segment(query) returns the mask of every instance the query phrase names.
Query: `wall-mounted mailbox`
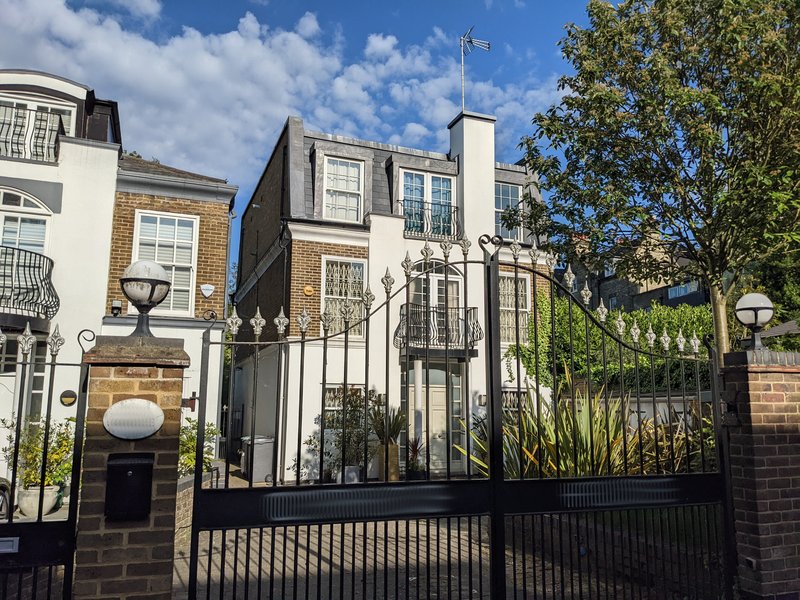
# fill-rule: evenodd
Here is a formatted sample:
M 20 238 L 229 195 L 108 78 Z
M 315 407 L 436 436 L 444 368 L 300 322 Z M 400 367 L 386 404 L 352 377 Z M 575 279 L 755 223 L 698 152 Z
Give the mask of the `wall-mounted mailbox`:
M 125 454 L 110 454 L 107 465 L 107 481 L 105 501 L 105 514 L 108 520 L 117 521 L 132 521 L 148 519 L 150 513 L 152 490 L 152 477 L 154 458 L 154 453 L 127 453 Z

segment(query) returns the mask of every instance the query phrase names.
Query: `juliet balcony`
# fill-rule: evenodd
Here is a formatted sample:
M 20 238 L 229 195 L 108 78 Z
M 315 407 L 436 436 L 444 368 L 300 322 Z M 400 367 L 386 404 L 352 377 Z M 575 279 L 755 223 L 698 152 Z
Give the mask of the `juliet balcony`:
M 468 353 L 473 354 L 475 344 L 485 336 L 478 320 L 478 307 L 457 307 L 429 306 L 411 303 L 400 306 L 400 321 L 394 333 L 393 340 L 394 346 L 404 352 L 418 355 L 427 352 L 433 355 L 448 353 L 454 357 Z
M 401 204 L 405 222 L 404 233 L 406 237 L 425 239 L 432 239 L 451 240 L 460 238 L 462 231 L 458 207 L 444 203 L 434 203 L 412 200 L 403 200 Z
M 30 322 L 32 330 L 47 330 L 47 325 L 57 312 L 60 306 L 60 300 L 52 282 L 53 261 L 48 257 L 34 252 L 0 245 L 0 323 L 6 327 L 23 328 L 26 322 Z
M 57 137 L 65 133 L 61 115 L 57 113 L 18 107 L 7 103 L 0 103 L 0 158 L 13 158 L 52 163 L 58 160 L 58 150 Z

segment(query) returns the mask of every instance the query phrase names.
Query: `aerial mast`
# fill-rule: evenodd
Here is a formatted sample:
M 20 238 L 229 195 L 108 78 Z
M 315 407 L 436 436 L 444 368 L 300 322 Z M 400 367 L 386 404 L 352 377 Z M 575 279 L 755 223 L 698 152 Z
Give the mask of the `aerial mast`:
M 473 38 L 471 34 L 475 26 L 472 26 L 464 35 L 460 37 L 461 63 L 461 98 L 462 112 L 465 112 L 465 84 L 464 61 L 465 55 L 470 54 L 476 47 L 486 51 L 490 51 L 490 42 Z

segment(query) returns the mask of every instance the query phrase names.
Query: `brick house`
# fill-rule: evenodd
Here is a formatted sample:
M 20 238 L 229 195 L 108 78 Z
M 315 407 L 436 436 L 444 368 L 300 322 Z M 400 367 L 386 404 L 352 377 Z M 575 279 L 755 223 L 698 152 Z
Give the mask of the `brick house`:
M 476 261 L 483 259 L 477 240 L 481 234 L 498 234 L 507 241 L 500 256 L 511 261 L 510 241 L 516 239 L 525 245 L 526 239 L 520 230 L 509 230 L 500 223 L 501 212 L 522 200 L 529 179 L 522 166 L 496 162 L 494 147 L 494 117 L 465 111 L 449 123 L 450 149 L 446 154 L 310 131 L 295 117 L 288 118 L 242 218 L 236 305 L 244 324 L 238 339 L 253 339 L 247 320 L 259 309 L 267 323 L 261 340 L 274 340 L 277 335 L 273 320 L 282 308 L 290 319 L 289 340 L 299 338 L 297 317 L 304 308 L 311 316 L 308 338 L 318 338 L 322 333 L 320 314 L 327 310 L 333 317 L 329 335 L 343 329 L 339 310 L 345 302 L 353 302 L 358 319 L 365 315 L 361 295 L 367 288 L 377 296 L 376 306 L 385 299 L 382 278 L 388 268 L 396 281 L 394 291 L 406 283 L 401 263 L 408 252 L 417 273 L 423 269 L 421 251 L 427 242 L 435 252 L 429 292 L 421 279 L 411 285 L 408 303 L 402 294 L 389 306 L 387 340 L 384 316 L 376 314 L 370 333 L 369 364 L 378 365 L 373 393 L 389 392 L 390 402 L 403 407 L 410 401 L 415 409 L 414 435 L 423 438 L 421 403 L 424 349 L 422 312 L 429 306 L 432 328 L 443 331 L 441 324 L 447 321 L 455 350 L 449 350 L 449 366 L 444 365 L 443 335 L 427 341 L 434 351 L 426 369 L 440 384 L 430 386 L 432 471 L 444 463 L 445 444 L 433 445 L 447 425 L 444 414 L 459 415 L 468 401 L 476 411 L 485 393 L 485 357 L 481 355 L 484 313 L 484 287 L 479 266 L 470 266 L 466 285 L 463 265 L 445 267 L 439 245 L 445 239 L 453 243 L 450 261 L 462 261 L 462 250 L 456 243 L 464 237 L 472 243 L 468 259 Z M 278 357 L 274 345 L 261 352 L 257 396 L 257 415 L 283 415 L 279 419 L 257 416 L 255 434 L 292 441 L 311 433 L 320 410 L 319 376 L 322 364 L 321 340 L 307 342 L 304 388 L 316 390 L 303 408 L 301 423 L 295 406 L 276 407 L 276 403 L 299 397 L 299 352 L 296 345 L 286 346 L 287 390 L 274 389 Z M 252 354 L 243 348 L 237 351 L 231 451 L 241 435 L 249 435 L 254 369 Z M 366 349 L 360 325 L 351 331 L 347 385 L 363 386 Z M 510 345 L 514 338 L 514 285 L 512 273 L 501 278 L 502 341 Z M 284 478 L 296 456 L 293 443 L 279 443 L 278 476 Z M 533 278 L 524 273 L 525 286 L 519 288 L 519 306 L 526 316 L 531 307 Z M 341 364 L 342 343 L 330 342 L 330 364 Z M 342 384 L 343 373 L 329 376 L 325 396 Z M 463 457 L 452 455 L 453 469 L 464 469 Z M 519 261 L 530 266 L 531 260 L 523 250 Z M 445 397 L 449 395 L 452 409 L 445 412 Z M 407 348 L 405 339 L 407 322 L 411 326 Z M 461 430 L 454 419 L 451 431 Z M 406 377 L 416 383 L 405 385 Z
M 596 271 L 588 268 L 576 260 L 572 267 L 576 277 L 574 285 L 576 291 L 582 288 L 585 281 L 592 293 L 591 307 L 596 309 L 601 299 L 608 309 L 622 308 L 628 311 L 647 308 L 654 302 L 672 307 L 682 304 L 697 306 L 709 303 L 708 290 L 696 279 L 670 283 L 662 281 L 649 280 L 642 282 L 619 276 L 612 265 Z M 563 271 L 559 271 L 559 276 L 563 277 Z
M 135 325 L 137 312 L 124 298 L 118 282 L 124 270 L 131 262 L 142 259 L 155 260 L 165 267 L 172 281 L 170 292 L 164 302 L 151 312 L 151 328 L 155 337 L 182 338 L 192 363 L 184 372 L 184 398 L 188 398 L 199 391 L 200 381 L 202 332 L 211 326 L 212 343 L 221 341 L 226 295 L 230 213 L 237 188 L 220 179 L 188 172 L 130 155 L 123 155 L 119 161 L 113 214 L 105 312 L 102 328 L 103 335 L 127 335 Z M 222 348 L 212 344 L 209 365 L 208 421 L 218 423 L 220 419 L 218 399 L 221 391 Z M 207 319 L 212 310 L 219 320 L 215 323 Z
M 38 363 L 48 360 L 46 338 L 57 328 L 66 341 L 59 354 L 59 362 L 80 364 L 82 351 L 77 342 L 79 332 L 87 328 L 97 334 L 129 334 L 135 319 L 126 303 L 122 303 L 119 317 L 112 316 L 112 301 L 123 299 L 117 281 L 124 267 L 133 260 L 155 254 L 173 278 L 174 290 L 164 305 L 154 312 L 152 324 L 155 335 L 184 338 L 195 366 L 184 382 L 185 397 L 199 389 L 199 343 L 205 310 L 212 309 L 222 315 L 225 299 L 229 207 L 237 188 L 219 180 L 122 155 L 122 133 L 116 101 L 98 99 L 89 87 L 54 75 L 34 71 L 0 70 L 0 213 L 2 237 L 0 245 L 0 328 L 5 336 L 0 336 L 0 418 L 12 415 L 22 397 L 24 418 L 34 421 L 44 418 L 48 383 L 39 366 L 24 391 L 19 389 L 17 336 L 28 326 L 36 339 L 34 354 Z M 64 415 L 57 396 L 64 390 L 77 389 L 78 375 L 75 368 L 57 371 L 54 387 L 53 417 L 60 420 Z M 219 382 L 219 352 L 209 382 L 212 391 Z M 199 290 L 205 283 L 215 286 L 208 299 Z

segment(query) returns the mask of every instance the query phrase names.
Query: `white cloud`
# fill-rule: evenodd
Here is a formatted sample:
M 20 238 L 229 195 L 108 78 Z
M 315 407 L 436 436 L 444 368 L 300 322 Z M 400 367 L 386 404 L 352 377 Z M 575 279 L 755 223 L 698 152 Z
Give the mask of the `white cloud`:
M 162 4 L 160 0 L 95 0 L 94 4 L 107 4 L 116 8 L 124 10 L 134 17 L 142 19 L 154 19 L 160 16 L 162 8 Z
M 305 38 L 311 38 L 320 33 L 321 30 L 317 20 L 316 15 L 310 12 L 306 12 L 297 23 L 296 30 L 298 34 Z
M 322 26 L 313 13 L 307 13 L 285 30 L 263 22 L 247 11 L 232 31 L 205 34 L 188 27 L 170 37 L 154 40 L 126 25 L 124 18 L 89 8 L 73 9 L 63 0 L 0 0 L 0 68 L 31 68 L 50 72 L 90 85 L 100 97 L 119 101 L 125 147 L 178 167 L 227 178 L 242 187 L 240 202 L 245 202 L 288 115 L 301 116 L 312 129 L 442 151 L 448 151 L 447 123 L 460 111 L 459 66 L 444 31 L 436 27 L 422 44 L 408 45 L 393 35 L 374 33 L 366 38 L 362 57 L 345 61 L 346 36 L 342 28 Z M 512 160 L 519 137 L 528 130 L 531 116 L 557 97 L 554 80 L 501 85 L 473 80 L 468 69 L 467 108 L 498 115 L 498 160 Z M 351 39 L 346 45 L 358 47 Z
M 393 55 L 398 42 L 397 38 L 393 35 L 386 36 L 382 34 L 369 34 L 364 53 L 369 58 L 373 58 L 378 59 Z

